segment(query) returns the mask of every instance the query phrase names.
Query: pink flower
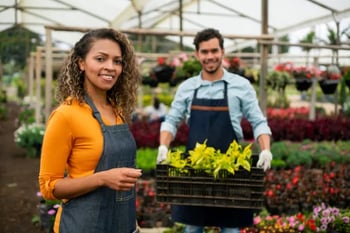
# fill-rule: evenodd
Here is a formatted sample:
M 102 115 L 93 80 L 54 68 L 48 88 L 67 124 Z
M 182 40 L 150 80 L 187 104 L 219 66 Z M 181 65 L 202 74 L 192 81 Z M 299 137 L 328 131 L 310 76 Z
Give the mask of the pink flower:
M 301 223 L 298 227 L 298 230 L 302 232 L 304 230 L 305 226 L 302 224 Z
M 49 209 L 47 213 L 50 215 L 55 215 L 56 214 L 56 210 L 52 209 L 50 209 L 50 211 Z
M 259 224 L 262 220 L 260 216 L 256 216 L 253 221 L 254 225 L 255 225 Z

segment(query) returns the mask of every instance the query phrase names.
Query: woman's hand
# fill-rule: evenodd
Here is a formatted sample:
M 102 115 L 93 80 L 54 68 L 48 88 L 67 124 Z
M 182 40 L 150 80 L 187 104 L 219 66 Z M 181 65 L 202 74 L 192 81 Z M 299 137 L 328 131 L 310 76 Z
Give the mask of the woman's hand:
M 115 168 L 105 171 L 101 172 L 101 185 L 104 186 L 108 187 L 114 190 L 125 191 L 129 190 L 133 187 L 134 187 L 137 180 L 142 174 L 142 170 L 141 169 L 137 169 L 124 167 L 125 168 Z

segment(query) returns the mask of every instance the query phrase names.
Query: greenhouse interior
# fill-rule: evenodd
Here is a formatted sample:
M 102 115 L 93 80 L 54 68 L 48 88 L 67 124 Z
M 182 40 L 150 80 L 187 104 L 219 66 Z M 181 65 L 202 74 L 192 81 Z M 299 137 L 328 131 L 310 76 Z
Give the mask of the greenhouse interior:
M 198 226 L 204 232 L 238 232 L 242 233 L 269 232 L 319 232 L 350 233 L 350 1 L 346 0 L 147 0 L 105 0 L 95 1 L 73 0 L 1 0 L 0 5 L 0 94 L 1 180 L 1 232 L 12 233 L 32 232 L 37 233 L 62 231 L 81 228 L 85 232 L 114 232 L 177 233 L 188 232 L 189 225 Z M 103 96 L 107 97 L 108 110 L 112 110 L 112 126 L 120 127 L 126 125 L 135 146 L 133 165 L 127 166 L 143 173 L 134 181 L 131 213 L 136 219 L 129 231 L 121 214 L 113 213 L 117 220 L 108 217 L 124 230 L 100 230 L 87 227 L 98 211 L 87 218 L 82 217 L 64 222 L 70 201 L 77 200 L 106 189 L 122 193 L 116 186 L 96 187 L 91 182 L 84 191 L 68 194 L 62 191 L 66 180 L 67 190 L 74 192 L 69 184 L 79 184 L 84 176 L 88 182 L 97 172 L 102 160 L 97 159 L 91 171 L 77 174 L 81 166 L 75 159 L 76 150 L 85 150 L 87 154 L 108 148 L 104 125 L 109 114 L 93 104 L 83 92 L 100 86 L 87 76 L 95 67 L 88 71 L 88 55 L 101 38 L 93 39 L 92 45 L 81 44 L 81 55 L 76 55 L 78 46 L 84 36 L 100 29 L 112 29 L 121 37 L 117 40 L 106 38 L 116 44 L 121 57 L 114 61 L 118 76 L 113 85 L 103 89 Z M 224 98 L 235 141 L 224 151 L 211 144 L 214 140 L 196 141 L 195 147 L 190 147 L 194 136 L 203 132 L 192 117 L 201 106 L 191 105 L 192 98 L 199 98 L 200 86 L 217 86 L 220 80 L 227 86 L 227 96 L 236 99 Z M 102 127 L 101 139 L 95 137 L 92 145 L 80 145 L 73 131 L 75 119 L 70 118 L 61 129 L 53 124 L 64 124 L 58 113 L 65 114 L 63 106 L 73 97 L 72 106 L 78 108 L 77 100 L 91 110 L 91 122 L 81 119 L 79 131 L 83 132 Z M 208 218 L 210 210 L 220 210 L 224 213 L 250 213 L 247 224 L 232 219 L 230 224 L 216 225 L 208 219 L 207 225 L 178 221 L 174 211 L 178 206 L 201 210 L 203 216 Z M 202 51 L 198 47 L 219 41 L 215 36 L 198 43 L 198 35 L 206 29 L 213 29 L 223 37 L 223 46 Z M 48 172 L 50 162 L 52 171 L 56 173 L 60 165 L 64 167 L 61 178 L 56 174 L 44 179 L 42 173 Z M 209 117 L 198 115 L 197 121 L 220 128 L 219 120 L 211 124 Z M 267 150 L 270 156 L 267 170 L 259 165 Z M 227 140 L 230 129 L 221 131 L 215 130 L 219 139 Z M 215 90 L 208 88 L 204 101 L 214 100 Z M 100 75 L 106 83 L 111 83 L 113 74 Z M 259 113 L 251 113 L 245 103 L 256 106 Z M 159 161 L 162 146 L 166 147 L 166 159 Z M 123 147 L 115 150 L 129 150 L 121 141 L 111 147 Z M 170 141 L 165 140 L 164 129 L 172 132 Z M 212 80 L 204 78 L 220 72 L 221 77 Z M 236 86 L 245 85 L 237 88 L 236 93 L 230 94 L 230 85 Z M 237 159 L 230 164 L 222 162 L 224 158 Z M 220 63 L 214 71 L 210 71 L 211 63 Z M 48 146 L 56 146 L 50 157 Z M 195 159 L 206 161 L 206 165 L 195 163 Z M 122 34 L 130 44 L 123 45 Z M 269 134 L 267 148 L 263 138 Z M 42 192 L 47 189 L 51 190 L 51 195 Z M 124 51 L 130 51 L 130 57 L 125 56 Z M 215 60 L 217 49 L 221 55 Z M 204 151 L 196 152 L 197 147 L 201 147 Z M 127 90 L 120 91 L 118 84 Z M 96 158 L 104 158 L 101 152 Z M 117 171 L 120 165 L 112 165 Z M 109 59 L 107 51 L 103 58 Z M 105 50 L 114 51 L 111 46 Z M 80 74 L 73 74 L 76 68 Z M 104 221 L 96 220 L 102 226 Z

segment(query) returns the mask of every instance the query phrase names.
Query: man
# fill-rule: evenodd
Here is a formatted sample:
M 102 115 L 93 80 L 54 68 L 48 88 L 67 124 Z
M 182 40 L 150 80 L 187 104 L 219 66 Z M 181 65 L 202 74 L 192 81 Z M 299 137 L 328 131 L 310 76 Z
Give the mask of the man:
M 166 158 L 169 146 L 176 134 L 179 123 L 185 118 L 189 126 L 189 132 L 186 150 L 192 150 L 197 142 L 202 143 L 207 139 L 207 145 L 225 152 L 233 140 L 239 141 L 244 137 L 240 124 L 242 117 L 246 117 L 252 126 L 255 138 L 261 149 L 257 165 L 265 170 L 269 169 L 272 158 L 270 150 L 270 141 L 271 131 L 259 107 L 255 90 L 246 78 L 227 72 L 222 66 L 222 61 L 224 57 L 224 39 L 217 29 L 205 29 L 197 34 L 194 40 L 195 54 L 202 67 L 201 74 L 188 79 L 179 85 L 170 109 L 160 129 L 160 143 L 157 160 L 158 164 Z M 248 210 L 210 207 L 180 206 L 172 205 L 172 217 L 173 221 L 185 223 L 185 233 L 198 233 L 203 232 L 203 226 L 216 226 L 221 227 L 221 233 L 232 233 L 239 232 L 238 228 L 252 225 L 253 219 L 253 210 Z

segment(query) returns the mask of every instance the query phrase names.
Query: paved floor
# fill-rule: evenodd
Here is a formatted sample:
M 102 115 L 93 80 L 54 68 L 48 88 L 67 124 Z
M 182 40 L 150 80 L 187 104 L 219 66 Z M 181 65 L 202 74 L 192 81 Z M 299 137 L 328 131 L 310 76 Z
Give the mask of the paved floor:
M 301 95 L 291 95 L 287 97 L 290 101 L 290 107 L 294 108 L 299 107 L 311 107 L 311 101 L 307 100 L 302 100 L 302 99 Z M 326 102 L 316 102 L 316 107 L 323 107 L 325 110 L 327 114 L 331 114 L 335 112 L 336 106 L 334 103 Z M 340 107 L 338 104 L 337 111 L 339 111 Z

